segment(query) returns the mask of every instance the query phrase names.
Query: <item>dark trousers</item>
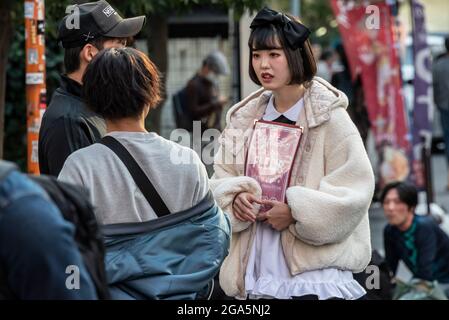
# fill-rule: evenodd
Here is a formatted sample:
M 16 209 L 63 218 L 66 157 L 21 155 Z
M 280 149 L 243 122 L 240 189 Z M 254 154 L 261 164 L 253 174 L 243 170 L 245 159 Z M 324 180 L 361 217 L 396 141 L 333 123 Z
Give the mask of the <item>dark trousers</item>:
M 443 109 L 439 109 L 440 113 L 441 122 L 445 147 L 445 153 L 448 165 L 449 165 L 449 110 Z

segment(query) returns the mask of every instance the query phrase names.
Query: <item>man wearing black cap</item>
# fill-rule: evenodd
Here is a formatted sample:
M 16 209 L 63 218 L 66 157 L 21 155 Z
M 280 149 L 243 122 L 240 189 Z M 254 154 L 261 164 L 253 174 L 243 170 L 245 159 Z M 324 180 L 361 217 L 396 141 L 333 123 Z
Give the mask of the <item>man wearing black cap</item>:
M 113 47 L 117 48 L 126 46 L 126 39 L 136 35 L 143 27 L 145 20 L 145 16 L 123 19 L 105 0 L 71 6 L 71 13 L 63 18 L 59 26 L 58 38 L 65 50 L 64 55 L 64 63 L 67 74 L 62 74 L 60 87 L 53 94 L 51 102 L 43 116 L 39 137 L 39 164 L 41 173 L 58 176 L 67 157 L 76 150 L 93 144 L 106 134 L 106 127 L 103 119 L 87 109 L 81 97 L 82 78 L 87 65 L 100 50 Z

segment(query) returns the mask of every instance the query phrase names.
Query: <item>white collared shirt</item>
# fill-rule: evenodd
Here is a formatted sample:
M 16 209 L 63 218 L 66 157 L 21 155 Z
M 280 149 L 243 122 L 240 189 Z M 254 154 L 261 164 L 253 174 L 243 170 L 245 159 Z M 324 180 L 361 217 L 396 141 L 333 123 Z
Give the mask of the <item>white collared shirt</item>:
M 269 100 L 265 113 L 263 117 L 263 120 L 270 121 L 272 121 L 278 118 L 282 115 L 288 119 L 292 121 L 297 122 L 301 111 L 304 106 L 304 99 L 302 98 L 298 100 L 295 104 L 286 111 L 283 113 L 278 112 L 275 107 L 274 104 L 274 96 L 272 95 Z
M 269 298 L 284 299 L 289 299 L 306 295 L 316 295 L 320 299 L 339 298 L 349 300 L 358 299 L 367 293 L 353 277 L 352 272 L 331 268 L 309 271 L 293 276 L 291 275 L 286 263 L 281 241 L 281 233 L 261 222 L 256 222 L 256 234 L 251 249 L 245 276 L 245 288 L 249 299 Z M 297 122 L 304 103 L 302 98 L 284 113 L 279 113 L 275 108 L 273 102 L 273 96 L 271 96 L 262 120 L 272 121 L 283 115 L 290 120 Z

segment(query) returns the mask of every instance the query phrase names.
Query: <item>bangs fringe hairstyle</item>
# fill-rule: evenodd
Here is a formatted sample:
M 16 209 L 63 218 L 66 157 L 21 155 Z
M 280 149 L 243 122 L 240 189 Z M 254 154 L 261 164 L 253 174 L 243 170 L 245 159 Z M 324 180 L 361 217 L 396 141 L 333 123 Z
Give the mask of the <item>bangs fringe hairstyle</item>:
M 285 53 L 291 75 L 291 79 L 288 85 L 299 84 L 304 84 L 311 81 L 316 74 L 317 70 L 316 61 L 311 46 L 310 41 L 307 39 L 301 47 L 296 50 L 292 50 L 287 43 L 280 26 L 275 24 L 270 24 L 270 25 L 258 27 L 252 30 L 249 38 L 248 45 L 250 50 L 249 59 L 249 74 L 252 81 L 258 85 L 261 85 L 252 65 L 252 56 L 254 50 L 263 50 L 282 49 Z M 286 14 L 291 20 L 300 22 L 299 20 L 290 15 Z
M 127 47 L 119 49 L 106 49 L 97 54 L 88 66 L 83 77 L 83 93 L 87 106 L 94 112 L 102 116 L 106 119 L 136 118 L 140 116 L 146 106 L 154 108 L 160 100 L 160 78 L 158 69 L 150 59 L 143 53 L 135 49 Z

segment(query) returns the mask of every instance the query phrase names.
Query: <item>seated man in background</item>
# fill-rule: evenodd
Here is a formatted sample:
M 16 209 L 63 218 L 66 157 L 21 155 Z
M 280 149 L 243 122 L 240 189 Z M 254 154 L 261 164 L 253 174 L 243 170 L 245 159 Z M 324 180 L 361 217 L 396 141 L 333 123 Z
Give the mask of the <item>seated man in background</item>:
M 384 189 L 380 198 L 388 224 L 384 230 L 384 242 L 386 259 L 389 266 L 393 273 L 396 274 L 399 261 L 402 260 L 412 273 L 415 278 L 431 281 L 436 280 L 444 284 L 449 284 L 449 237 L 430 216 L 419 216 L 414 213 L 418 202 L 417 191 L 414 186 L 404 182 L 394 182 L 387 185 Z

